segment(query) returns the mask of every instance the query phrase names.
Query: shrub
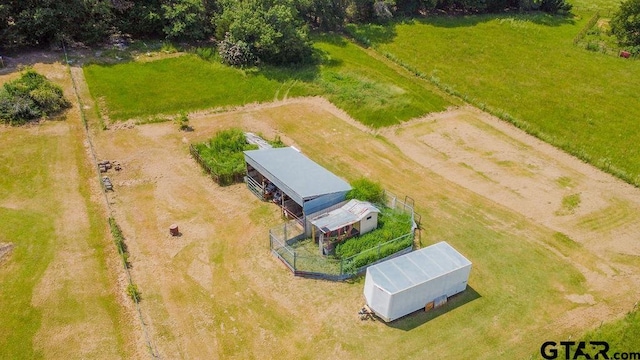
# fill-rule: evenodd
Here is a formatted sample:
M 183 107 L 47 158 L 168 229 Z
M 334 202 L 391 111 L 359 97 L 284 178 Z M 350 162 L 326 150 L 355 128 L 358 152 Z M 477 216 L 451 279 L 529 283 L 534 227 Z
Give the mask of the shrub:
M 183 112 L 175 120 L 179 128 L 179 130 L 184 131 L 191 131 L 192 129 L 190 125 L 189 124 L 189 118 L 187 114 Z
M 255 65 L 257 62 L 257 58 L 252 48 L 245 42 L 241 40 L 235 41 L 235 42 L 231 40 L 228 32 L 224 40 L 221 41 L 218 46 L 218 51 L 223 63 L 229 65 L 234 66 Z
M 611 28 L 611 32 L 617 37 L 619 42 L 624 45 L 636 46 L 640 46 L 640 0 L 626 0 L 621 3 L 619 9 L 613 16 L 610 22 Z
M 352 189 L 347 194 L 347 199 L 356 199 L 370 202 L 378 204 L 384 204 L 385 200 L 384 191 L 380 183 L 372 181 L 368 179 L 364 178 L 359 178 L 351 183 Z
M 2 89 L 0 89 L 0 119 L 5 123 L 16 125 L 20 125 L 37 118 L 44 116 L 51 116 L 71 106 L 69 101 L 64 98 L 62 89 L 58 86 L 50 82 L 47 78 L 31 69 L 27 69 L 18 79 L 4 84 Z
M 128 296 L 129 296 L 133 301 L 138 302 L 140 301 L 140 293 L 137 287 L 137 285 L 130 283 L 127 287 L 126 291 Z

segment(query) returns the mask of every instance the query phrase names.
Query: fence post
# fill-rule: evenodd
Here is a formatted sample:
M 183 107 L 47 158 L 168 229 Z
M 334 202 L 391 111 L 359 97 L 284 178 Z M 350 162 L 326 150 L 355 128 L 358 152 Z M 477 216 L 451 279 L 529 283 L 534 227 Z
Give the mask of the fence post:
M 294 273 L 297 269 L 296 265 L 297 257 L 297 252 L 294 251 L 293 254 L 293 265 Z
M 338 274 L 343 275 L 343 267 L 344 259 L 340 259 L 340 273 Z
M 381 245 L 379 242 L 377 250 L 377 258 L 378 260 L 380 259 L 380 255 Z

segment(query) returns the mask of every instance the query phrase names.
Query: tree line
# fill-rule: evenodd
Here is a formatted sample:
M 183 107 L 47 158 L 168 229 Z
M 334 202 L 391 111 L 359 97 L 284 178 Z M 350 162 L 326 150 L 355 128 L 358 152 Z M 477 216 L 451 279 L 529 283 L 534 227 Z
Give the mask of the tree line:
M 199 41 L 215 39 L 220 43 L 220 50 L 224 50 L 223 60 L 231 64 L 261 61 L 279 64 L 305 61 L 310 58 L 309 30 L 334 31 L 340 30 L 346 22 L 357 23 L 383 21 L 394 16 L 411 16 L 422 15 L 437 10 L 471 12 L 498 12 L 512 9 L 525 10 L 540 10 L 553 13 L 570 11 L 570 5 L 563 0 L 135 0 L 40 0 L 36 1 L 14 0 L 3 0 L 0 6 L 0 47 L 15 47 L 78 42 L 89 45 L 99 44 L 115 33 L 128 34 L 135 38 L 163 38 L 179 41 Z

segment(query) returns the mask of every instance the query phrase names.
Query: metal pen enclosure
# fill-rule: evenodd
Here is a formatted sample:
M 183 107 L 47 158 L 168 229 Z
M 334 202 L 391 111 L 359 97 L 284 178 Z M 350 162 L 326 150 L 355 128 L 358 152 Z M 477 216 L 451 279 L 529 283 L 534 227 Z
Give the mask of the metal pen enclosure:
M 443 241 L 430 246 L 367 268 L 364 289 L 364 295 L 368 306 L 383 320 L 389 322 L 423 308 L 431 302 L 443 297 L 449 297 L 461 292 L 466 289 L 472 263 L 447 243 Z

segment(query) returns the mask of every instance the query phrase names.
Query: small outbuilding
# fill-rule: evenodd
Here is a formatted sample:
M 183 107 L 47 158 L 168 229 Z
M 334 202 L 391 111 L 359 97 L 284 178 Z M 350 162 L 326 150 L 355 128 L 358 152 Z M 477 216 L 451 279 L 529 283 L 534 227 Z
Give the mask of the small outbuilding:
M 325 255 L 330 253 L 337 243 L 357 235 L 361 235 L 371 231 L 377 228 L 379 209 L 369 202 L 352 199 L 340 207 L 313 217 L 310 221 L 312 225 L 312 237 L 318 241 L 321 254 Z
M 395 320 L 420 309 L 429 309 L 445 302 L 447 298 L 461 292 L 466 289 L 472 263 L 445 241 L 427 247 L 378 264 L 367 268 L 364 289 L 364 294 L 367 304 L 375 314 L 387 322 Z
M 246 182 L 249 189 L 261 199 L 273 201 L 282 207 L 284 215 L 295 218 L 302 222 L 305 216 L 322 210 L 345 200 L 346 194 L 352 188 L 348 183 L 308 158 L 295 148 L 291 147 L 244 151 L 247 170 Z

